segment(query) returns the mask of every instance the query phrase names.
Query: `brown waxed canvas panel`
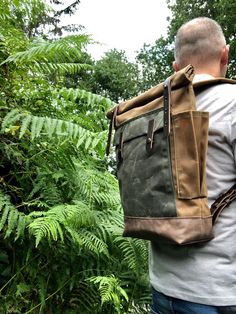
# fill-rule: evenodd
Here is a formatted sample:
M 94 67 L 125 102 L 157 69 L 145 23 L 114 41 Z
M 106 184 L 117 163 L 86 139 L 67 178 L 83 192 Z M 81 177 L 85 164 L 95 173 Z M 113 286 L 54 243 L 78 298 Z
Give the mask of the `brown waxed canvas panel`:
M 111 130 L 115 128 L 114 139 L 113 143 L 116 151 L 117 171 L 122 206 L 124 210 L 124 218 L 125 226 L 123 235 L 155 241 L 170 241 L 181 245 L 191 243 L 207 241 L 213 238 L 213 221 L 211 209 L 208 207 L 206 177 L 206 160 L 208 140 L 208 130 L 209 116 L 208 112 L 196 111 L 194 88 L 205 88 L 209 85 L 224 82 L 235 83 L 235 81 L 219 78 L 197 83 L 193 86 L 194 68 L 190 65 L 180 71 L 175 73 L 164 82 L 137 96 L 120 104 L 106 113 L 111 122 L 108 146 L 108 150 L 111 143 Z M 231 191 L 231 200 L 236 196 L 236 188 Z M 222 210 L 217 208 L 217 214 Z
M 191 111 L 187 111 L 172 116 L 172 130 L 171 135 L 173 138 L 170 143 L 174 146 L 172 149 L 172 169 L 175 169 L 176 192 L 178 198 L 190 199 L 200 197 L 207 197 L 206 190 L 206 178 L 205 167 L 202 167 L 202 162 L 206 159 L 208 130 L 208 124 L 209 116 L 207 112 Z

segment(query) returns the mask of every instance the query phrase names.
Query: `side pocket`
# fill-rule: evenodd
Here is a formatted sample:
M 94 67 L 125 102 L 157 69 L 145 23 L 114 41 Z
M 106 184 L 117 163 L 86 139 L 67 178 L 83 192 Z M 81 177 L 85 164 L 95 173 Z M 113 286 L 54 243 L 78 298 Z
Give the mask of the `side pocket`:
M 201 197 L 205 197 L 207 193 L 206 180 L 206 159 L 208 136 L 208 122 L 209 118 L 207 112 L 195 111 L 187 111 L 172 116 L 171 152 L 172 158 L 172 165 L 177 197 L 183 199 L 189 199 Z

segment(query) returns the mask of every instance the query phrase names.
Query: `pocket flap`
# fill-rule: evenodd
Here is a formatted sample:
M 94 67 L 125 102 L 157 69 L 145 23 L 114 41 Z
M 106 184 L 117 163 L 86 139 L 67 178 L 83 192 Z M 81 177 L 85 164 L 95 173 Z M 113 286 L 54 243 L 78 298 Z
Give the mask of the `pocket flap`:
M 154 120 L 154 132 L 158 130 L 163 128 L 163 107 L 158 109 L 150 112 L 143 115 L 130 120 L 119 126 L 116 130 L 114 138 L 114 143 L 112 143 L 116 146 L 119 145 L 121 132 L 122 134 L 123 132 L 122 137 L 123 142 L 126 142 L 138 137 L 145 135 L 147 135 L 149 122 L 150 120 Z

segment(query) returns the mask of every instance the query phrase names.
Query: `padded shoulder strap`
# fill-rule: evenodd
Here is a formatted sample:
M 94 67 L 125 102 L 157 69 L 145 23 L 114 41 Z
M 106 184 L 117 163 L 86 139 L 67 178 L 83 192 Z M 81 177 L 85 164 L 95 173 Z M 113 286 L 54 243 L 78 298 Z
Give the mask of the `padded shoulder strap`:
M 225 83 L 232 84 L 236 84 L 236 80 L 232 79 L 225 78 L 221 77 L 217 77 L 219 78 L 214 78 L 206 80 L 199 81 L 195 82 L 193 82 L 193 87 L 196 88 L 204 86 L 207 86 L 205 87 L 212 85 L 220 84 Z

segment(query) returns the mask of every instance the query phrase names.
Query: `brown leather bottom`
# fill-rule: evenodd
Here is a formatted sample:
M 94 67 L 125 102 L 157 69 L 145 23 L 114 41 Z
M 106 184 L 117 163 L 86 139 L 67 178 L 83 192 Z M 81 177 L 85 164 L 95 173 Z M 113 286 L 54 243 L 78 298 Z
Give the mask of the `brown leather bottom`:
M 212 223 L 212 216 L 206 217 L 194 217 L 162 218 L 141 218 L 125 217 L 125 227 L 124 231 L 123 236 L 140 238 L 153 241 L 162 239 L 166 241 L 167 240 L 170 242 L 175 243 L 180 245 L 194 243 L 208 241 L 213 238 Z

